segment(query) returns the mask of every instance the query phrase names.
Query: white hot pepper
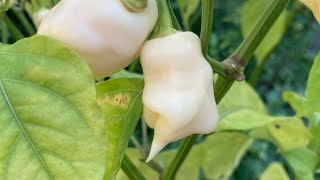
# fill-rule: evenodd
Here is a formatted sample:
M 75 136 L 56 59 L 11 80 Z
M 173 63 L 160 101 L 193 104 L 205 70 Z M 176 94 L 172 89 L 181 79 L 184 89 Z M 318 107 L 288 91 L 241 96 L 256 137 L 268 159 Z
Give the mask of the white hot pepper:
M 158 13 L 156 0 L 147 0 L 146 7 L 139 11 L 135 12 L 131 11 L 123 4 L 122 0 L 61 0 L 46 16 L 43 20 L 38 30 L 38 34 L 46 35 L 59 40 L 63 42 L 79 53 L 82 58 L 88 63 L 95 77 L 98 78 L 109 76 L 126 67 L 139 55 L 141 47 L 156 24 Z
M 154 39 L 146 42 L 142 49 L 141 56 L 141 63 L 143 68 L 145 80 L 145 88 L 143 93 L 144 111 L 144 117 L 149 127 L 155 129 L 155 133 L 150 153 L 147 162 L 151 160 L 154 156 L 170 142 L 176 141 L 193 134 L 207 134 L 212 132 L 216 126 L 219 118 L 217 107 L 213 93 L 213 72 L 210 66 L 202 54 L 200 39 L 194 34 L 190 32 L 177 32 L 172 34 Z

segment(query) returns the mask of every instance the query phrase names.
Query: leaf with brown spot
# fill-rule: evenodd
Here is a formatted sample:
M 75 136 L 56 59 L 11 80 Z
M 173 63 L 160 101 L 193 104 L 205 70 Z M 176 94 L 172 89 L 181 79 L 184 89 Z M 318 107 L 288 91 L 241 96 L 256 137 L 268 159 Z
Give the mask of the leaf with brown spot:
M 106 172 L 105 179 L 114 179 L 116 176 L 121 164 L 123 156 L 127 148 L 128 143 L 131 136 L 133 134 L 138 121 L 142 115 L 143 106 L 142 99 L 142 92 L 144 85 L 143 79 L 132 79 L 120 78 L 118 79 L 112 79 L 108 81 L 97 84 L 97 88 L 98 102 L 103 109 L 105 113 L 106 117 L 106 134 L 109 141 L 108 158 L 108 162 Z

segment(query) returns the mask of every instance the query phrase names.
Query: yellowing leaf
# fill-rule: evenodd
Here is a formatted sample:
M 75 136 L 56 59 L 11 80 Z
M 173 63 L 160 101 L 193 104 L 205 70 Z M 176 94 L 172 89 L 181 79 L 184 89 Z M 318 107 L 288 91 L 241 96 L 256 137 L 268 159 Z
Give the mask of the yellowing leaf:
M 281 151 L 284 152 L 289 151 L 296 148 L 306 147 L 310 141 L 312 137 L 312 136 L 308 130 L 300 119 L 289 119 L 287 120 L 277 121 L 272 123 L 267 126 L 269 132 L 271 136 L 277 144 Z
M 104 134 L 104 116 L 102 110 L 97 106 L 96 99 L 95 82 L 88 66 L 79 56 L 59 42 L 43 36 L 34 36 L 22 40 L 12 45 L 0 45 L 0 179 L 12 180 L 23 179 L 47 180 L 58 179 L 66 179 L 71 180 L 86 179 L 99 180 L 103 178 L 105 170 L 107 144 Z
M 129 140 L 131 136 L 134 132 L 136 125 L 138 121 L 142 115 L 142 110 L 143 106 L 142 101 L 142 90 L 144 86 L 143 79 L 137 79 L 131 78 L 127 79 L 123 78 L 116 79 L 112 79 L 108 81 L 97 84 L 97 89 L 98 103 L 103 109 L 105 113 L 106 117 L 106 134 L 109 141 L 108 148 L 108 159 L 106 172 L 105 179 L 115 179 L 118 171 L 121 165 L 122 159 L 126 150 Z

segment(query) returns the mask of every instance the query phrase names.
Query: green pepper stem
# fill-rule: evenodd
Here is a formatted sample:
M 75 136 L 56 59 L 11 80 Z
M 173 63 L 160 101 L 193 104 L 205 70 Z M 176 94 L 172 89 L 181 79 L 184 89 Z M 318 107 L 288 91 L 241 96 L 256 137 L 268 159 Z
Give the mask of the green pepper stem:
M 172 21 L 170 12 L 170 8 L 166 1 L 167 0 L 157 0 L 158 9 L 159 15 L 156 29 L 153 35 L 154 36 L 159 37 L 163 36 L 176 32 L 176 30 L 174 29 Z
M 130 159 L 126 154 L 125 154 L 122 161 L 121 166 L 121 168 L 130 179 L 135 180 L 146 180 L 146 179 L 140 172 Z
M 147 5 L 147 0 L 121 0 L 121 1 L 129 11 L 138 12 L 140 12 L 144 10 Z

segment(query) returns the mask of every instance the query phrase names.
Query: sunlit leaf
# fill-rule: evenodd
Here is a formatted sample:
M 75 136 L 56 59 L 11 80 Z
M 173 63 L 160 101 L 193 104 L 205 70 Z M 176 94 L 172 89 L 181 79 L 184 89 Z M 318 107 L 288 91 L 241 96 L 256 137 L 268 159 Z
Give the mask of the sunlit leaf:
M 286 92 L 283 92 L 282 96 L 284 100 L 285 101 L 290 104 L 290 105 L 297 114 L 295 114 L 299 117 L 303 116 L 304 112 L 304 106 L 306 99 L 300 95 L 294 92 L 288 91 L 284 91 Z
M 281 164 L 279 163 L 272 163 L 272 164 L 268 166 L 268 167 L 263 173 L 260 178 L 260 180 L 288 180 L 290 179 L 287 174 L 285 170 Z
M 308 149 L 304 148 L 299 148 L 301 149 L 296 149 L 282 154 L 288 162 L 293 169 L 295 174 L 295 179 L 298 180 L 313 180 L 313 172 L 319 160 L 319 156 L 315 153 Z
M 207 137 L 202 145 L 203 151 L 203 159 L 202 166 L 206 177 L 210 179 L 228 179 L 230 175 L 231 175 L 233 171 L 238 165 L 242 157 L 246 152 L 252 142 L 252 140 L 250 137 L 240 133 L 224 132 L 226 133 L 217 133 Z
M 236 111 L 231 114 L 229 114 L 226 116 L 221 117 L 220 121 L 217 128 L 217 131 L 226 130 L 248 130 L 257 128 L 262 127 L 269 124 L 270 123 L 275 121 L 277 120 L 286 119 L 289 117 L 280 117 L 282 116 L 276 117 L 272 116 L 249 109 L 241 109 L 237 111 Z
M 78 56 L 59 42 L 42 36 L 35 36 L 17 42 L 13 45 L 0 45 L 0 172 L 0 179 L 14 180 L 21 179 L 37 179 L 41 180 L 52 179 L 102 179 L 105 170 L 106 156 L 106 140 L 104 134 L 104 116 L 102 110 L 97 106 L 96 99 L 95 82 L 87 64 Z
M 127 79 L 122 78 L 118 79 L 112 79 L 108 81 L 97 84 L 97 89 L 98 101 L 99 105 L 103 108 L 106 116 L 106 134 L 109 142 L 108 149 L 108 160 L 106 172 L 105 179 L 115 179 L 118 171 L 121 166 L 122 159 L 127 147 L 130 138 L 134 131 L 138 121 L 142 115 L 143 104 L 142 103 L 142 91 L 144 84 L 143 79 L 133 79 L 131 78 Z
M 219 107 L 219 113 L 221 117 L 223 117 L 236 111 L 243 109 L 250 109 L 257 112 L 264 113 L 266 114 L 267 112 L 266 108 L 263 102 L 257 93 L 248 83 L 244 82 L 235 82 L 231 88 L 227 93 L 226 95 L 219 104 L 218 109 Z
M 271 137 L 272 137 L 282 152 L 284 152 L 297 148 L 306 147 L 310 141 L 312 137 L 312 136 L 308 130 L 300 119 L 296 119 L 292 118 L 287 120 L 276 121 L 268 125 L 267 127 Z

